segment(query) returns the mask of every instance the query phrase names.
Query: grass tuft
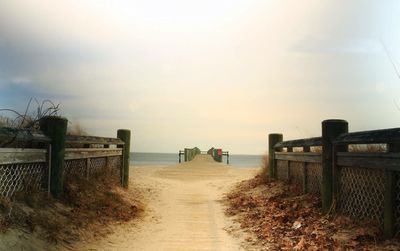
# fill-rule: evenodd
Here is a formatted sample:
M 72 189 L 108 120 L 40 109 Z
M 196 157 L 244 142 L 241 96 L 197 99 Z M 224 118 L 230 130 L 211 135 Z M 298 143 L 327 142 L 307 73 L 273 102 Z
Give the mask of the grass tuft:
M 93 238 L 106 235 L 109 231 L 108 226 L 112 223 L 119 223 L 129 221 L 139 216 L 144 209 L 144 205 L 136 199 L 135 192 L 135 187 L 128 190 L 120 187 L 118 178 L 107 177 L 106 175 L 101 175 L 88 180 L 81 178 L 77 178 L 66 180 L 63 199 L 59 200 L 52 199 L 45 193 L 32 193 L 20 194 L 11 200 L 4 198 L 0 198 L 0 232 L 5 232 L 11 228 L 18 228 L 38 233 L 46 239 L 50 243 L 55 243 L 65 242 L 69 245 L 83 238 L 87 240 Z

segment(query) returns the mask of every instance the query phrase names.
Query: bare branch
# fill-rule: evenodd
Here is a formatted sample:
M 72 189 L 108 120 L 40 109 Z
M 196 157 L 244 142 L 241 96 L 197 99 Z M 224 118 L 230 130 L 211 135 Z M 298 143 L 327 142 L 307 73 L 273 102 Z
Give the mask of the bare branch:
M 9 112 L 13 114 L 13 119 L 11 123 L 8 117 L 7 119 L 7 125 L 19 129 L 39 130 L 39 122 L 43 117 L 48 116 L 57 116 L 59 109 L 59 104 L 55 104 L 50 100 L 44 100 L 40 102 L 36 99 L 31 98 L 28 103 L 23 114 L 19 112 L 12 109 L 6 108 L 0 109 L 0 113 L 3 112 Z M 34 112 L 30 113 L 31 109 L 32 101 L 36 102 L 36 109 L 34 109 Z M 14 142 L 17 135 L 17 132 L 13 140 L 9 142 L 5 142 L 2 146 L 8 145 Z M 18 132 L 18 130 L 15 131 Z
M 24 123 L 26 119 L 28 111 L 32 101 L 32 99 L 31 97 L 28 103 L 24 114 L 22 118 L 22 120 L 19 127 L 23 127 L 22 126 Z
M 393 67 L 398 78 L 400 79 L 400 71 L 397 60 L 393 57 L 386 45 L 383 41 L 382 39 L 380 40 L 382 44 L 386 54 L 389 60 Z

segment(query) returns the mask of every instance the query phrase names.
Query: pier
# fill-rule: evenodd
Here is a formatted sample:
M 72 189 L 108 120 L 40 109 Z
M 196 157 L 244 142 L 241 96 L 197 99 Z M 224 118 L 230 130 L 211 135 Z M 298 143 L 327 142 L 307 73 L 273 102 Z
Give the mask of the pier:
M 178 159 L 179 163 L 182 163 L 182 156 L 184 157 L 184 161 L 191 161 L 195 156 L 199 154 L 212 156 L 214 160 L 218 162 L 222 162 L 222 161 L 223 156 L 226 156 L 226 162 L 229 166 L 229 151 L 222 151 L 222 149 L 216 149 L 213 147 L 211 148 L 207 151 L 202 151 L 198 148 L 197 147 L 190 149 L 189 148 L 185 148 L 185 150 L 179 150 L 178 155 Z

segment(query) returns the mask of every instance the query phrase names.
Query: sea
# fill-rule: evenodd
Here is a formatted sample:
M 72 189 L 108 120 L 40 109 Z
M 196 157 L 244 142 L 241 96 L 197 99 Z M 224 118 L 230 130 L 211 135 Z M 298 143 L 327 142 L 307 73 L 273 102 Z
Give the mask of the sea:
M 179 160 L 178 153 L 160 153 L 138 152 L 132 152 L 130 155 L 130 164 L 134 166 L 151 166 L 149 165 L 158 166 L 166 166 L 178 164 Z M 237 167 L 260 167 L 262 164 L 262 155 L 255 155 L 233 154 L 229 154 L 229 165 Z M 223 163 L 227 163 L 226 156 L 223 156 Z M 181 157 L 183 162 L 183 155 L 182 157 Z

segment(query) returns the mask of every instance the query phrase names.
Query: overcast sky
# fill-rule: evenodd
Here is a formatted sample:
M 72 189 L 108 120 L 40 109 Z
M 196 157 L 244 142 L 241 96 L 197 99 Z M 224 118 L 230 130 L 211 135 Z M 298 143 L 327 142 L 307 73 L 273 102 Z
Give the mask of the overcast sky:
M 42 99 L 48 98 L 61 105 L 62 114 L 73 123 L 80 123 L 92 135 L 115 137 L 117 128 L 132 129 L 133 151 L 160 152 L 175 152 L 186 147 L 197 146 L 205 150 L 212 146 L 220 147 L 233 153 L 262 154 L 267 150 L 267 133 L 280 132 L 287 139 L 320 136 L 320 124 L 323 119 L 339 118 L 348 120 L 351 131 L 399 127 L 400 109 L 396 107 L 396 102 L 400 105 L 400 82 L 388 54 L 400 68 L 400 0 L 352 0 L 348 1 L 326 0 L 201 0 L 112 0 L 0 0 L 0 108 L 12 108 L 22 111 L 31 97 Z

